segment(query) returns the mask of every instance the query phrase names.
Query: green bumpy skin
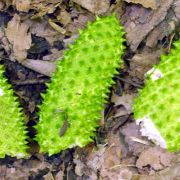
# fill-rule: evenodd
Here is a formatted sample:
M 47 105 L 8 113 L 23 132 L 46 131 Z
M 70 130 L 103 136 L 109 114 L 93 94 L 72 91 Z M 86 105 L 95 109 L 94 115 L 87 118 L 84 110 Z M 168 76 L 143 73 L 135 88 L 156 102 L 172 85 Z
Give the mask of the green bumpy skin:
M 17 99 L 14 95 L 10 85 L 7 82 L 3 75 L 3 68 L 1 64 L 0 67 L 0 158 L 4 158 L 6 154 L 7 155 L 14 157 L 20 158 L 27 157 L 27 151 L 26 153 L 27 145 L 26 138 L 27 140 L 26 132 L 24 124 L 24 117 L 18 102 L 17 103 Z
M 124 42 L 123 36 L 124 32 L 115 15 L 102 18 L 97 17 L 96 21 L 92 23 L 88 23 L 86 30 L 80 32 L 79 38 L 75 41 L 74 45 L 70 45 L 69 50 L 65 51 L 64 58 L 60 61 L 58 61 L 56 72 L 52 75 L 52 80 L 48 87 L 47 93 L 43 95 L 44 102 L 40 107 L 40 120 L 37 126 L 36 124 L 37 134 L 36 139 L 40 146 L 40 152 L 47 153 L 50 155 L 54 154 L 71 147 L 78 146 L 83 147 L 92 141 L 92 137 L 95 136 L 95 131 L 98 126 L 99 121 L 101 117 L 101 112 L 104 107 L 105 100 L 108 96 L 109 88 L 114 82 L 112 79 L 114 75 L 118 73 L 117 70 L 122 63 L 121 56 L 124 50 L 123 42 Z M 62 128 L 66 128 L 64 135 L 59 135 Z M 69 123 L 65 123 L 66 116 Z M 66 124 L 67 127 L 63 126 Z
M 180 39 L 174 45 L 175 47 L 169 55 L 163 55 L 160 63 L 153 68 L 154 70 L 149 75 L 144 89 L 140 90 L 140 94 L 135 101 L 133 106 L 135 119 L 138 120 L 143 120 L 140 122 L 151 120 L 163 139 L 160 143 L 155 140 L 155 143 L 159 144 L 162 147 L 167 149 L 172 152 L 179 151 L 180 149 L 180 65 L 179 67 L 180 61 Z M 153 140 L 154 135 L 151 134 L 148 138 Z M 146 134 L 141 128 L 142 134 Z M 151 125 L 150 129 L 153 129 Z

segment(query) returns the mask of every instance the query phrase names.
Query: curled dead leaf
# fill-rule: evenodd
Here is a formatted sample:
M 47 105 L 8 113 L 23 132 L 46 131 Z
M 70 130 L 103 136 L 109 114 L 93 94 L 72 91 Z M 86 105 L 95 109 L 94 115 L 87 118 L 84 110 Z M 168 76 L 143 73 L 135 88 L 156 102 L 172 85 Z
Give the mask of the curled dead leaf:
M 147 0 L 149 1 L 145 0 L 123 0 L 129 3 L 132 2 L 130 3 L 135 3 L 140 4 L 145 7 L 148 8 L 157 9 L 158 8 L 160 4 L 160 0 Z
M 101 1 L 93 0 L 73 0 L 73 1 L 81 6 L 86 9 L 93 13 L 98 15 L 101 14 L 105 13 L 109 8 L 110 4 L 108 0 L 99 0 Z
M 19 11 L 28 12 L 31 6 L 29 5 L 31 5 L 31 1 L 29 0 L 13 0 L 13 5 L 15 5 L 17 10 Z
M 32 42 L 31 38 L 31 34 L 28 31 L 29 27 L 30 26 L 22 22 L 21 21 L 20 16 L 16 14 L 15 14 L 11 21 L 10 20 L 5 31 L 6 36 L 11 44 L 12 45 L 12 49 L 14 57 L 17 61 L 21 62 L 26 59 L 27 55 L 27 51 L 31 46 L 31 42 Z

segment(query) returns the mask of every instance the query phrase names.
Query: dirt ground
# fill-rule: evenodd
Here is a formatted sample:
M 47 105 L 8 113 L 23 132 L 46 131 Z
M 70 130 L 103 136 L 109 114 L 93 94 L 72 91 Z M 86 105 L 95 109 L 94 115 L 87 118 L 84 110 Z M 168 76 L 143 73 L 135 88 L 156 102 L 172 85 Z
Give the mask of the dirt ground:
M 5 75 L 11 84 L 23 107 L 26 117 L 26 124 L 28 128 L 29 142 L 31 157 L 27 160 L 8 157 L 4 159 L 0 159 L 0 180 L 71 180 L 94 180 L 98 179 L 103 180 L 176 180 L 180 179 L 180 158 L 179 153 L 170 153 L 154 144 L 140 134 L 139 127 L 135 124 L 131 107 L 134 97 L 138 94 L 138 89 L 143 87 L 144 83 L 144 74 L 155 64 L 159 62 L 161 53 L 168 53 L 172 46 L 172 41 L 179 39 L 180 21 L 180 0 L 66 0 L 32 0 L 0 0 L 0 63 L 4 65 L 6 69 Z M 76 148 L 67 150 L 52 156 L 45 155 L 38 153 L 39 147 L 32 139 L 35 135 L 34 125 L 38 123 L 38 110 L 37 105 L 41 104 L 42 100 L 39 94 L 46 91 L 45 83 L 50 81 L 51 74 L 55 69 L 55 62 L 63 57 L 63 51 L 68 48 L 68 43 L 73 43 L 74 39 L 78 37 L 78 29 L 84 29 L 88 21 L 94 21 L 97 15 L 102 16 L 106 16 L 111 14 L 115 12 L 121 23 L 125 27 L 126 49 L 123 59 L 124 63 L 123 69 L 119 70 L 119 75 L 115 76 L 116 83 L 111 89 L 108 103 L 105 107 L 104 116 L 101 120 L 101 124 L 97 131 L 97 135 L 94 142 L 83 148 Z

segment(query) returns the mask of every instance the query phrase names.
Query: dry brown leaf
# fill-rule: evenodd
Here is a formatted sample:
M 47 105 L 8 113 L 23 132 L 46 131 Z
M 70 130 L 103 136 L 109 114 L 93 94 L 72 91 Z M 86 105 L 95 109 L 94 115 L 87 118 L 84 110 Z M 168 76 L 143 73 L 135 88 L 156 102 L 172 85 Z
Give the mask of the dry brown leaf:
M 86 26 L 87 22 L 90 22 L 95 20 L 95 16 L 89 13 L 87 14 L 80 14 L 78 18 L 79 19 L 74 19 L 74 20 L 73 22 L 68 24 L 66 28 L 67 31 L 73 34 L 73 35 L 78 33 L 78 29 L 84 29 Z
M 1 45 L 5 50 L 8 55 L 12 54 L 11 53 L 11 46 L 6 36 L 5 35 L 4 29 L 0 28 L 0 43 Z M 10 57 L 9 57 L 12 61 L 14 59 Z
M 28 109 L 32 114 L 35 110 L 36 106 L 34 101 L 30 101 L 28 107 Z
M 126 34 L 127 43 L 129 44 L 132 51 L 136 51 L 139 45 L 152 30 L 164 20 L 168 12 L 168 9 L 172 6 L 173 2 L 173 0 L 161 0 L 161 2 L 160 7 L 156 10 L 145 9 L 144 7 L 139 6 L 135 5 L 129 6 L 126 7 L 126 11 L 123 15 L 121 19 L 125 28 Z
M 147 71 L 151 69 L 153 65 L 158 63 L 159 61 L 160 54 L 162 53 L 161 50 L 156 50 L 158 51 L 153 51 L 153 53 L 151 52 L 143 52 L 140 54 L 135 54 L 130 61 L 130 67 L 129 74 L 134 77 L 136 77 L 143 80 L 144 79 L 144 75 Z
M 83 171 L 84 167 L 85 169 L 85 165 L 86 164 L 82 163 L 83 162 L 77 159 L 75 159 L 73 160 L 76 165 L 75 168 L 75 172 L 78 176 L 82 176 L 84 172 Z
M 159 7 L 160 3 L 161 0 L 123 0 L 129 3 L 131 2 L 132 3 L 140 4 L 145 7 L 148 8 L 157 9 Z
M 179 22 L 180 20 L 180 1 L 178 0 L 174 0 L 173 7 L 175 13 L 178 20 Z
M 175 18 L 167 17 L 167 18 L 156 27 L 153 30 L 147 37 L 146 44 L 146 46 L 153 48 L 155 48 L 159 41 L 162 41 L 164 37 L 167 37 L 175 31 L 176 25 L 179 22 L 175 22 L 179 20 L 175 20 Z
M 17 10 L 19 11 L 28 12 L 31 6 L 29 5 L 31 5 L 31 1 L 29 0 L 13 0 L 13 5 L 15 5 Z
M 136 163 L 136 166 L 141 169 L 146 166 L 150 166 L 155 170 L 159 170 L 163 169 L 164 166 L 163 165 L 169 166 L 172 165 L 172 162 L 175 157 L 174 155 L 167 152 L 159 147 L 152 147 L 144 151 L 140 154 L 139 158 Z
M 180 164 L 176 164 L 176 165 L 169 167 L 159 172 L 154 175 L 140 175 L 138 179 L 139 180 L 179 180 L 180 178 Z
M 5 31 L 6 36 L 11 44 L 12 45 L 12 49 L 15 59 L 16 59 L 20 62 L 24 61 L 26 59 L 27 55 L 27 51 L 31 46 L 31 41 L 32 43 L 31 37 L 31 35 L 28 31 L 29 27 L 28 25 L 21 22 L 20 16 L 16 14 L 15 14 L 12 20 L 9 22 Z
M 120 105 L 124 106 L 127 112 L 126 114 L 130 114 L 132 112 L 132 108 L 131 106 L 133 102 L 134 96 L 135 98 L 135 94 L 124 94 L 123 96 L 119 96 L 114 93 L 113 93 L 111 97 L 111 102 L 115 104 L 115 106 L 119 106 Z
M 101 1 L 93 0 L 73 0 L 73 1 L 81 6 L 86 9 L 93 13 L 98 15 L 101 14 L 105 13 L 109 8 L 110 5 L 108 0 L 99 0 Z
M 53 61 L 62 59 L 63 55 L 63 50 L 60 51 L 54 48 L 51 49 L 51 54 L 44 56 L 43 55 L 43 60 L 48 61 Z
M 66 32 L 66 30 L 65 29 L 61 27 L 50 19 L 49 18 L 48 22 L 51 27 L 56 31 L 62 34 L 65 34 Z
M 49 172 L 49 173 L 43 176 L 44 180 L 54 180 L 54 178 L 51 172 Z
M 52 1 L 46 0 L 34 0 L 31 2 L 31 6 L 33 10 L 34 9 L 39 12 L 33 16 L 34 18 L 38 17 L 42 17 L 43 15 L 53 13 L 56 9 L 62 2 L 62 0 L 50 0 Z
M 75 163 L 80 165 L 80 170 L 79 174 L 82 175 L 82 173 L 87 176 L 88 175 L 90 179 L 95 178 L 95 174 L 99 174 L 101 180 L 102 179 L 113 180 L 117 179 L 121 179 L 124 177 L 128 178 L 126 179 L 131 179 L 132 175 L 132 172 L 127 168 L 129 168 L 126 164 L 122 164 L 121 162 L 122 154 L 122 149 L 123 145 L 121 144 L 120 137 L 118 131 L 115 135 L 112 131 L 110 131 L 107 136 L 107 144 L 103 145 L 99 145 L 97 150 L 95 151 L 90 151 L 87 156 L 84 157 L 85 159 L 81 161 L 77 160 L 76 159 Z M 123 165 L 120 168 L 119 165 Z M 87 163 L 82 163 L 85 162 Z
M 11 5 L 12 4 L 12 0 L 1 0 L 2 2 L 6 4 L 7 7 Z
M 3 10 L 4 6 L 5 8 L 5 3 L 0 1 L 0 10 Z
M 57 14 L 57 20 L 58 20 L 65 26 L 69 23 L 71 22 L 71 17 L 69 13 L 64 9 L 62 9 L 59 14 L 58 16 Z
M 30 19 L 26 20 L 26 24 L 31 26 L 30 31 L 33 34 L 37 36 L 39 36 L 45 38 L 48 42 L 49 44 L 53 46 L 54 41 L 61 40 L 63 39 L 64 35 L 63 35 L 56 31 L 52 28 L 50 26 L 48 22 L 46 21 L 41 20 L 39 21 L 28 20 Z
M 64 172 L 60 170 L 56 175 L 55 178 L 55 180 L 63 180 L 64 178 L 63 179 L 64 175 Z
M 124 136 L 124 139 L 126 143 L 128 146 L 128 150 L 126 150 L 132 153 L 136 156 L 138 156 L 144 149 L 148 147 L 148 146 L 141 143 L 137 142 L 132 139 L 132 137 L 138 138 L 140 140 L 144 140 L 141 135 L 139 128 L 139 126 L 134 122 L 130 123 L 128 123 L 120 129 L 120 133 Z

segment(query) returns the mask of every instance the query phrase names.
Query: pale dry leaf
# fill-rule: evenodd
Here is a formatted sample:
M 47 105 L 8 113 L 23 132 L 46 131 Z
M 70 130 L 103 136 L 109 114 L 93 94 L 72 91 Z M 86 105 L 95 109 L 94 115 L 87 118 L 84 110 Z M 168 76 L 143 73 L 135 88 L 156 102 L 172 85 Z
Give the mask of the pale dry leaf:
M 130 114 L 132 112 L 132 108 L 131 106 L 133 102 L 133 100 L 136 94 L 125 94 L 121 96 L 119 96 L 114 93 L 113 93 L 111 97 L 111 102 L 115 104 L 115 106 L 119 106 L 120 105 L 124 106 L 127 112 L 127 114 Z
M 36 105 L 35 107 L 35 102 L 34 101 L 30 101 L 29 104 L 28 109 L 32 114 L 34 112 Z
M 30 26 L 22 22 L 21 21 L 20 16 L 16 14 L 15 14 L 12 20 L 9 22 L 5 31 L 6 36 L 11 44 L 12 45 L 12 49 L 15 59 L 17 59 L 17 61 L 21 62 L 25 60 L 27 56 L 27 51 L 31 46 L 31 42 L 32 42 L 31 38 L 31 34 L 28 31 L 29 27 Z
M 132 152 L 135 156 L 139 156 L 139 152 L 140 154 L 144 149 L 148 147 L 147 145 L 137 142 L 133 140 L 132 141 L 132 137 L 137 138 L 140 140 L 142 139 L 143 141 L 140 131 L 139 126 L 134 122 L 130 123 L 128 123 L 123 126 L 120 130 L 120 135 L 121 133 L 124 137 L 124 140 L 128 146 L 127 145 L 128 151 Z
M 11 46 L 6 36 L 5 35 L 4 29 L 2 28 L 0 28 L 0 43 L 1 45 L 9 56 L 11 53 Z M 9 58 L 12 60 L 12 59 L 10 56 Z
M 62 9 L 59 14 L 58 16 L 57 14 L 57 20 L 59 21 L 65 26 L 69 23 L 71 22 L 71 17 L 69 13 L 64 9 Z
M 31 1 L 29 0 L 13 0 L 13 5 L 15 5 L 17 10 L 20 11 L 24 12 L 28 12 L 31 7 Z
M 66 30 L 65 29 L 61 27 L 50 19 L 49 18 L 48 22 L 51 27 L 56 31 L 62 34 L 65 34 L 66 32 Z
M 133 175 L 132 171 L 131 171 L 127 169 L 124 169 L 120 172 L 119 179 L 126 180 L 131 180 Z
M 136 77 L 143 80 L 144 78 L 144 74 L 153 67 L 153 65 L 158 63 L 160 59 L 159 60 L 160 54 L 163 52 L 160 50 L 155 50 L 157 51 L 149 52 L 143 52 L 140 54 L 135 54 L 130 61 L 130 67 L 129 74 L 134 77 Z
M 138 179 L 139 180 L 179 180 L 180 178 L 180 164 L 176 164 L 176 165 L 169 167 L 153 175 L 140 175 Z
M 63 55 L 63 50 L 60 51 L 54 48 L 51 49 L 51 54 L 49 54 L 45 56 L 43 56 L 43 60 L 48 61 L 53 61 L 62 59 Z
M 12 0 L 1 0 L 2 2 L 6 4 L 7 7 L 11 5 L 12 4 Z
M 0 10 L 3 10 L 4 6 L 5 8 L 5 3 L 1 1 L 0 2 Z
M 73 1 L 81 6 L 86 9 L 93 13 L 98 15 L 107 12 L 107 9 L 108 11 L 110 5 L 108 0 L 98 0 L 100 1 L 94 0 L 73 0 Z
M 157 8 L 159 7 L 161 0 L 147 0 L 149 1 L 145 0 L 123 0 L 129 3 L 131 2 L 132 3 L 140 4 L 146 8 L 158 9 Z
M 136 50 L 140 44 L 149 33 L 160 23 L 164 20 L 166 16 L 169 11 L 168 11 L 171 7 L 173 3 L 173 0 L 161 0 L 161 3 L 159 8 L 156 9 L 158 10 L 145 9 L 144 7 L 135 5 L 127 6 L 125 12 L 122 17 L 121 20 L 125 28 L 126 34 L 126 39 L 128 44 L 129 44 L 132 51 L 136 51 Z
M 54 12 L 58 6 L 62 3 L 62 0 L 50 0 L 52 1 L 46 0 L 34 0 L 31 2 L 31 6 L 33 10 L 34 8 L 38 13 L 33 16 L 33 18 L 41 17 L 46 14 L 50 14 Z
M 151 147 L 148 149 L 144 151 L 140 154 L 139 158 L 136 163 L 136 166 L 141 169 L 146 166 L 150 166 L 155 170 L 159 170 L 163 169 L 164 165 L 171 166 L 174 158 L 174 155 L 167 152 L 159 147 L 155 146 L 157 147 Z
M 146 42 L 146 46 L 153 48 L 155 48 L 157 46 L 158 42 L 164 41 L 162 40 L 166 37 L 169 37 L 174 31 L 175 33 L 176 25 L 180 22 L 180 18 L 178 21 L 178 17 L 175 15 L 174 14 L 173 19 L 171 16 L 167 16 L 165 20 L 164 20 L 156 27 L 155 27 L 147 37 Z M 179 6 L 179 10 L 180 12 L 180 8 Z M 179 5 L 180 7 L 180 2 Z
M 44 180 L 54 180 L 54 178 L 51 172 L 49 172 L 49 173 L 43 176 Z
M 82 176 L 83 174 L 83 169 L 85 168 L 85 164 L 81 161 L 77 159 L 75 159 L 73 160 L 76 165 L 75 168 L 75 172 L 78 176 Z
M 179 22 L 180 20 L 180 1 L 178 0 L 174 0 L 173 7 L 175 14 L 178 20 Z
M 63 180 L 64 178 L 64 172 L 60 170 L 55 176 L 55 180 Z
M 105 179 L 112 180 L 120 178 L 122 174 L 120 176 L 120 172 L 123 170 L 120 168 L 113 168 L 121 163 L 122 153 L 122 147 L 123 145 L 121 143 L 119 133 L 114 134 L 112 131 L 110 131 L 107 136 L 107 145 L 102 146 L 104 145 L 99 146 L 99 148 L 96 152 L 92 152 L 87 158 L 87 164 L 90 169 L 94 172 L 99 172 L 100 179 Z
M 86 26 L 88 21 L 89 22 L 93 21 L 95 20 L 95 16 L 90 13 L 86 14 L 80 14 L 78 18 L 79 19 L 74 19 L 73 22 L 69 23 L 66 28 L 66 30 L 72 34 L 73 34 L 73 35 L 78 33 L 78 29 L 84 29 Z
M 30 32 L 35 35 L 38 36 L 45 38 L 48 42 L 49 44 L 53 46 L 54 41 L 61 40 L 63 39 L 64 35 L 63 35 L 56 31 L 52 28 L 51 27 L 47 21 L 39 20 L 40 21 L 35 21 L 27 19 L 25 22 L 28 26 L 29 23 L 31 25 Z

